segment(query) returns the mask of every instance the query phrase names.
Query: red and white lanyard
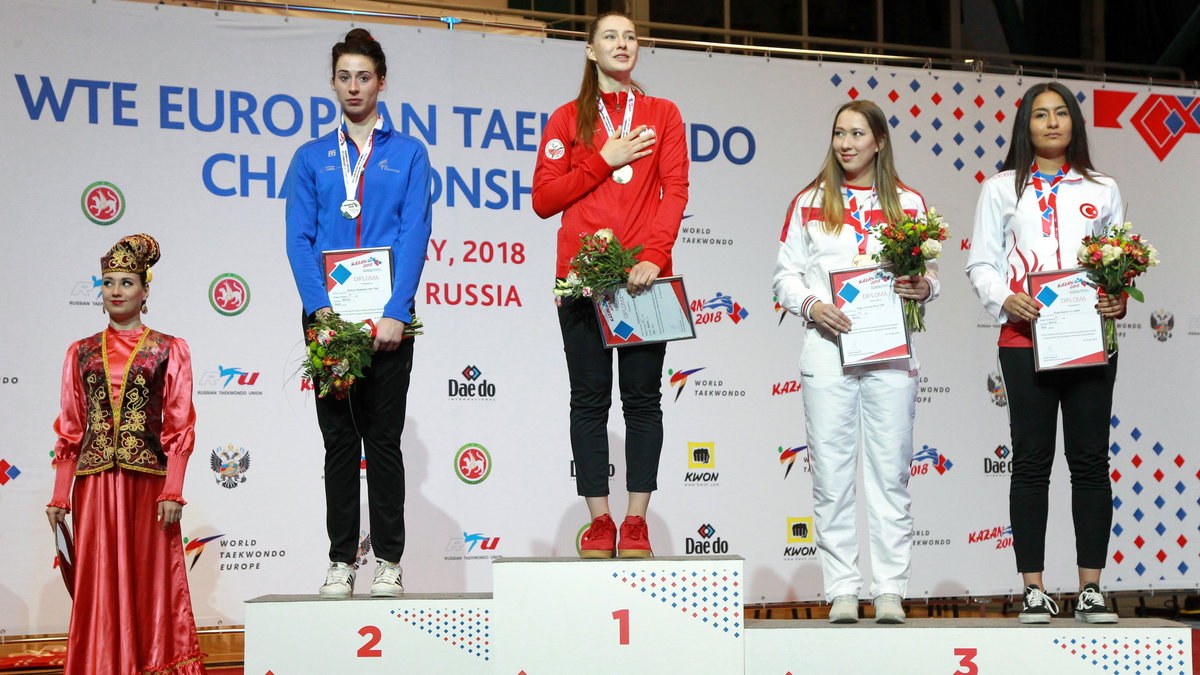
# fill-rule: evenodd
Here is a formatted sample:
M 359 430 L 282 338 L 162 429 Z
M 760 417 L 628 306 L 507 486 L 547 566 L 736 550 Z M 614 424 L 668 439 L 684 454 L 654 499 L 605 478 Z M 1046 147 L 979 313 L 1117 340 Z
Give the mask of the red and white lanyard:
M 846 218 L 854 230 L 860 255 L 865 255 L 869 241 L 869 235 L 872 223 L 864 221 L 864 207 L 860 207 L 855 191 L 848 186 L 843 186 L 847 199 Z M 877 193 L 872 189 L 870 199 L 873 203 L 878 201 Z
M 621 127 L 621 137 L 628 135 L 632 125 L 635 102 L 635 96 L 632 86 L 627 93 L 627 106 L 625 115 Z M 599 115 L 604 126 L 609 136 L 612 137 L 615 133 L 615 128 L 611 119 L 604 105 L 603 99 L 598 97 L 597 99 Z
M 359 154 L 357 161 L 351 171 L 349 160 L 348 147 L 343 124 L 338 126 L 338 145 L 346 198 L 342 206 L 342 214 L 348 219 L 352 218 L 357 220 L 361 230 L 361 204 L 357 198 L 362 175 L 373 148 L 373 138 L 375 132 L 382 128 L 383 122 L 382 117 L 378 117 L 372 130 Z M 356 246 L 359 246 L 356 236 Z
M 1043 180 L 1035 162 L 1031 168 L 1032 180 L 1041 215 L 1042 233 L 1044 237 L 1054 236 L 1058 237 L 1057 195 L 1058 189 L 1070 168 L 1069 164 L 1065 163 L 1055 175 L 1051 177 L 1047 189 L 1043 191 Z M 1059 268 L 1062 266 L 1061 251 L 1056 250 Z

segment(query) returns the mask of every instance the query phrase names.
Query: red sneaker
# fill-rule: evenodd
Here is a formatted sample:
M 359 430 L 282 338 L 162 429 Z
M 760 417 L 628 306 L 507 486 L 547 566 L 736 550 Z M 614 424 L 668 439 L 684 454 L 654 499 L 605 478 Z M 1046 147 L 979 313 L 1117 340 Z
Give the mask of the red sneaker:
M 648 536 L 647 524 L 642 517 L 632 516 L 627 516 L 620 528 L 620 539 L 618 547 L 618 558 L 649 558 L 653 556 Z
M 593 520 L 591 525 L 582 538 L 580 546 L 580 558 L 613 558 L 616 540 L 616 527 L 609 514 L 602 514 Z

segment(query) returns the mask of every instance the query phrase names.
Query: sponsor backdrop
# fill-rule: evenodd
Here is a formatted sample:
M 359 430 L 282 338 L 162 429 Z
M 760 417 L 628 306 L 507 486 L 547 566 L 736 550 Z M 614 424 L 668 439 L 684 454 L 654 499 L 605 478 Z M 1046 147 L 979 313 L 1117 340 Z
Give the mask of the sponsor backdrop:
M 145 230 L 159 237 L 166 255 L 156 269 L 147 324 L 191 342 L 198 430 L 186 485 L 185 548 L 198 622 L 243 622 L 243 600 L 267 593 L 314 593 L 325 567 L 321 450 L 309 384 L 298 377 L 300 306 L 283 250 L 284 176 L 295 147 L 333 128 L 336 110 L 329 87 L 329 48 L 352 24 L 133 3 L 17 0 L 0 8 L 0 124 L 6 131 L 0 195 L 9 206 L 4 257 L 8 327 L 0 336 L 0 393 L 10 440 L 0 451 L 0 629 L 10 634 L 65 630 L 70 605 L 53 566 L 51 537 L 42 512 L 52 490 L 53 428 L 63 354 L 69 342 L 104 328 L 96 277 L 98 257 L 120 236 Z M 676 250 L 676 268 L 685 276 L 699 339 L 669 346 L 663 382 L 666 439 L 649 528 L 659 555 L 736 554 L 746 557 L 746 603 L 820 598 L 798 369 L 803 323 L 776 307 L 769 284 L 787 203 L 820 166 L 836 105 L 854 98 L 874 99 L 889 115 L 900 174 L 943 212 L 954 230 L 943 260 L 944 296 L 928 309 L 929 332 L 915 337 L 922 364 L 912 483 L 917 533 L 911 596 L 1001 595 L 1017 590 L 1007 510 L 1008 410 L 995 365 L 996 326 L 982 313 L 962 274 L 979 182 L 1002 161 L 1025 78 L 671 51 L 644 46 L 637 75 L 648 92 L 677 101 L 687 123 L 692 189 Z M 383 102 L 393 122 L 427 143 L 434 167 L 435 222 L 418 299 L 426 334 L 418 340 L 405 439 L 409 531 L 405 583 L 413 592 L 492 591 L 490 560 L 500 556 L 572 556 L 587 514 L 574 489 L 567 430 L 567 384 L 552 299 L 555 219 L 543 222 L 531 210 L 532 171 L 542 126 L 553 109 L 576 93 L 583 55 L 579 42 L 374 25 L 392 63 Z M 1120 180 L 1132 220 L 1161 249 L 1163 262 L 1142 284 L 1148 299 L 1120 323 L 1121 362 L 1112 427 L 1115 518 L 1106 586 L 1113 589 L 1196 588 L 1200 546 L 1200 474 L 1193 436 L 1184 432 L 1197 375 L 1200 313 L 1190 292 L 1200 281 L 1186 251 L 1199 244 L 1188 205 L 1200 159 L 1200 101 L 1185 89 L 1070 82 L 1088 116 L 1096 164 Z M 1054 477 L 1047 583 L 1053 590 L 1074 586 L 1068 483 L 1061 459 Z M 617 409 L 611 433 L 615 505 L 623 504 L 623 434 Z M 365 516 L 360 559 L 373 565 Z M 63 49 L 40 48 L 49 29 Z

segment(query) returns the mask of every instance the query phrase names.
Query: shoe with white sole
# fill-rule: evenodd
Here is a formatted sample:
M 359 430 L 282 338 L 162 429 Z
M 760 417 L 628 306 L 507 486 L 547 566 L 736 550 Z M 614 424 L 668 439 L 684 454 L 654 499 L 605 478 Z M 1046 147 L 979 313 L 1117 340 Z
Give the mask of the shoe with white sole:
M 351 596 L 356 575 L 355 568 L 350 564 L 339 562 L 330 562 L 325 582 L 319 589 L 319 596 L 325 598 L 347 598 Z
M 371 597 L 397 597 L 405 593 L 402 584 L 402 569 L 399 563 L 392 563 L 377 559 L 377 565 L 370 593 Z
M 855 595 L 849 594 L 845 594 L 834 597 L 829 614 L 829 622 L 841 624 L 848 623 L 857 623 L 858 619 L 859 598 Z

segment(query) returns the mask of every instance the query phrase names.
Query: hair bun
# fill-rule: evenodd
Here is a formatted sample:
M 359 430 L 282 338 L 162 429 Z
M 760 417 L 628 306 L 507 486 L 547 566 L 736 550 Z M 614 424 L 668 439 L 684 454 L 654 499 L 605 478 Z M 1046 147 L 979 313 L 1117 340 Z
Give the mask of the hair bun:
M 374 41 L 373 37 L 369 31 L 363 28 L 355 28 L 348 32 L 345 37 L 345 42 L 356 41 Z

